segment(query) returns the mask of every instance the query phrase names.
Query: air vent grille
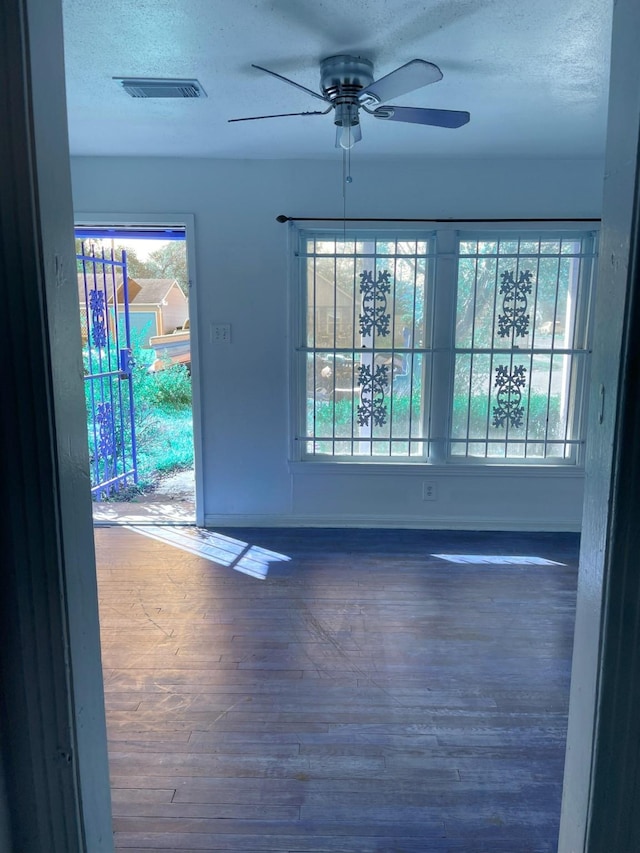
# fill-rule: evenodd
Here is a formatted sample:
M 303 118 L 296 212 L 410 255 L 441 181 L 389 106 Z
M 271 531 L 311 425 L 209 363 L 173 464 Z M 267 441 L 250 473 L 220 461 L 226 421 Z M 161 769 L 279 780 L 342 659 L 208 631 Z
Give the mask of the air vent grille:
M 156 79 L 134 78 L 112 78 L 120 83 L 124 89 L 131 97 L 138 98 L 198 98 L 207 96 L 199 81 L 191 79 Z

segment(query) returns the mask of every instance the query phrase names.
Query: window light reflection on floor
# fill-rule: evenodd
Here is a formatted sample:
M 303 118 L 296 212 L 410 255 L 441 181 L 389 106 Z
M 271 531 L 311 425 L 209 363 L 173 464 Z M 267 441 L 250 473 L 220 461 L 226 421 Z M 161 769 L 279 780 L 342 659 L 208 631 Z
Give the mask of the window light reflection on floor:
M 290 561 L 290 557 L 212 531 L 191 527 L 172 527 L 148 525 L 140 526 L 128 525 L 128 529 L 195 555 L 259 579 L 265 579 L 268 572 L 270 563 Z
M 457 564 L 480 564 L 503 565 L 557 565 L 561 566 L 567 564 L 539 557 L 533 556 L 495 555 L 448 554 L 432 554 L 433 557 Z

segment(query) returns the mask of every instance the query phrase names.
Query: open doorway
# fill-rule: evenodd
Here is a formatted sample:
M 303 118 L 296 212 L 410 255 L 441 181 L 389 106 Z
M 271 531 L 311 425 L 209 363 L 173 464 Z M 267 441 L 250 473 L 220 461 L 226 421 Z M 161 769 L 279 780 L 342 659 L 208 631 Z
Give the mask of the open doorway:
M 89 448 L 94 523 L 194 523 L 196 519 L 196 461 L 193 408 L 194 396 L 193 344 L 192 337 L 193 303 L 186 224 L 123 225 L 111 223 L 77 225 L 75 230 Z

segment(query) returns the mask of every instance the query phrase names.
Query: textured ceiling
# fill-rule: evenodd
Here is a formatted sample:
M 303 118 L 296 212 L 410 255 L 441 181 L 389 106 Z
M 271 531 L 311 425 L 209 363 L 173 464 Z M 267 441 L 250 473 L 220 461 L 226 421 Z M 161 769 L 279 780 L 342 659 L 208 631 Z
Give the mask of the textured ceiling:
M 71 154 L 244 158 L 335 157 L 332 114 L 228 124 L 228 118 L 322 108 L 317 100 L 250 67 L 260 64 L 318 91 L 320 59 L 341 52 L 372 59 L 376 78 L 417 57 L 440 65 L 444 80 L 393 101 L 398 104 L 471 111 L 471 122 L 457 131 L 382 121 L 362 116 L 363 141 L 357 144 L 357 156 L 536 157 L 599 157 L 604 152 L 612 0 L 336 0 L 64 0 L 65 46 Z M 124 76 L 198 78 L 209 97 L 201 100 L 147 100 L 130 98 L 111 78 Z

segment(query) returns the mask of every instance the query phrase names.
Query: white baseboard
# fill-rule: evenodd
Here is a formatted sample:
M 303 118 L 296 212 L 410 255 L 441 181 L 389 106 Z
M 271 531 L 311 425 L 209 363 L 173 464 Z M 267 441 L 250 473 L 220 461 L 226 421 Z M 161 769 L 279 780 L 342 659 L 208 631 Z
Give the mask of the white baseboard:
M 524 519 L 499 520 L 494 518 L 463 520 L 453 517 L 430 518 L 405 516 L 401 517 L 349 515 L 331 516 L 306 516 L 234 514 L 226 515 L 214 514 L 204 514 L 205 528 L 231 527 L 316 528 L 353 528 L 451 530 L 500 531 L 511 532 L 580 532 L 581 524 L 567 520 L 531 519 L 531 517 Z

